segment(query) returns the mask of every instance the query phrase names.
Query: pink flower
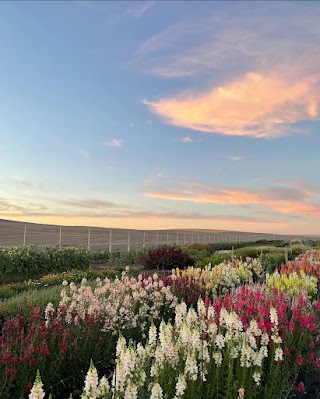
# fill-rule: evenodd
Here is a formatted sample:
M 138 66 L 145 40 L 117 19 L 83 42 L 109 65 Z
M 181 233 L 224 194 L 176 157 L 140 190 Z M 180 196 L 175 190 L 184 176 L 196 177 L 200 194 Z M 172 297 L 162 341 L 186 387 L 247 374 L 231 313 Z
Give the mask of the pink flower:
M 300 382 L 297 387 L 297 388 L 299 392 L 303 392 L 305 390 L 305 386 L 303 382 Z
M 239 388 L 238 392 L 239 394 L 238 399 L 244 399 L 244 397 L 245 391 L 243 387 L 242 387 L 240 388 Z
M 302 364 L 303 366 L 303 359 L 301 355 L 298 355 L 296 359 L 296 364 L 301 366 Z

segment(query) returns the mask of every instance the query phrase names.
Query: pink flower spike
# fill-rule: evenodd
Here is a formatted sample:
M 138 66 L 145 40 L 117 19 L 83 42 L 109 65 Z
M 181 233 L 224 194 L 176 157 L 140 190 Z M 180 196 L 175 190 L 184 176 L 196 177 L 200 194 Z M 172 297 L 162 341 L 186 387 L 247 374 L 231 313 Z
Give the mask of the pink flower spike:
M 300 382 L 297 387 L 297 388 L 299 392 L 303 392 L 305 390 L 305 386 L 303 382 Z
M 240 388 L 239 388 L 238 392 L 239 394 L 238 399 L 244 399 L 244 397 L 245 391 L 243 387 L 242 387 Z

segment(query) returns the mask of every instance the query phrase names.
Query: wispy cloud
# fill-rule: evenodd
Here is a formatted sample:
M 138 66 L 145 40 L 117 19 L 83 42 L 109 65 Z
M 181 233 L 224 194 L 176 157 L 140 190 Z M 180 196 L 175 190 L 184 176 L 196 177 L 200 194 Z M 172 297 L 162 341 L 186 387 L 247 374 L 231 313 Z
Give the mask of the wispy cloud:
M 79 151 L 80 155 L 82 158 L 87 160 L 91 159 L 91 155 L 89 151 L 88 153 L 88 151 L 84 149 L 80 149 Z
M 313 218 L 320 218 L 320 192 L 307 190 L 292 186 L 272 186 L 261 189 L 253 188 L 226 187 L 214 185 L 188 180 L 176 180 L 172 181 L 164 182 L 161 186 L 154 186 L 144 192 L 145 196 L 151 198 L 159 198 L 174 201 L 182 201 L 203 204 L 214 204 L 221 205 L 226 204 L 241 207 L 254 206 L 263 209 L 268 209 L 276 213 L 291 215 L 301 215 Z
M 231 156 L 227 156 L 226 159 L 232 161 L 241 161 L 246 160 L 246 157 L 242 156 L 238 156 L 232 155 Z
M 108 141 L 104 142 L 104 146 L 109 147 L 118 148 L 122 148 L 124 145 L 124 140 L 122 139 L 114 138 L 110 141 Z
M 247 8 L 238 7 L 237 18 L 226 18 L 226 11 L 205 18 L 181 21 L 150 38 L 141 45 L 136 54 L 135 62 L 148 72 L 163 78 L 190 78 L 189 89 L 170 96 L 164 96 L 158 100 L 144 102 L 152 112 L 169 124 L 199 131 L 226 135 L 260 137 L 278 137 L 299 132 L 298 123 L 308 121 L 320 120 L 320 56 L 317 50 L 320 39 L 320 30 L 317 26 L 320 15 L 320 6 L 316 6 L 311 9 L 301 4 L 278 3 L 274 5 L 269 3 L 265 8 L 254 4 L 249 13 Z M 192 89 L 193 77 L 197 77 L 197 90 Z
M 127 12 L 128 14 L 138 18 L 142 16 L 152 7 L 156 4 L 156 3 L 157 2 L 149 0 L 151 1 L 135 2 L 138 3 L 143 3 L 138 6 L 134 8 L 129 9 Z
M 188 136 L 184 136 L 186 137 L 182 137 L 181 139 L 177 140 L 182 143 L 191 143 L 199 141 L 200 140 L 196 140 Z

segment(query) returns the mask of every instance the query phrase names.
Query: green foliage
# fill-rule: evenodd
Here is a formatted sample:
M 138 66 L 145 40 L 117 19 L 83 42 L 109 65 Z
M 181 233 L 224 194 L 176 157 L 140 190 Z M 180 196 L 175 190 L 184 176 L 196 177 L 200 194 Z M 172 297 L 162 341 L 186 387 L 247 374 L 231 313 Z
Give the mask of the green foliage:
M 110 253 L 106 251 L 92 252 L 90 254 L 90 264 L 98 264 L 105 263 L 108 265 L 115 267 L 121 267 L 132 264 L 141 264 L 145 258 L 147 254 L 148 250 L 146 249 L 136 249 L 128 251 L 117 251 Z
M 182 269 L 194 265 L 194 261 L 188 254 L 178 247 L 173 247 L 163 246 L 158 248 L 149 250 L 146 258 L 143 263 L 143 266 L 148 270 L 157 269 L 170 270 L 174 268 L 180 268 Z
M 278 251 L 274 251 L 264 254 L 263 255 L 261 259 L 262 266 L 265 271 L 266 272 L 271 274 L 272 273 L 286 261 L 285 257 L 285 253 L 284 250 L 276 250 Z M 289 252 L 288 253 L 288 259 L 289 261 L 294 259 L 295 255 Z
M 62 285 L 38 289 L 30 289 L 29 291 L 16 294 L 12 297 L 7 299 L 0 302 L 0 317 L 8 318 L 13 317 L 19 314 L 29 318 L 30 313 L 30 309 L 33 309 L 36 305 L 40 305 L 41 311 L 43 312 L 49 302 L 53 303 L 54 305 L 58 304 L 61 298 L 60 294 L 62 289 Z
M 88 269 L 90 264 L 89 252 L 81 248 L 73 247 L 68 247 L 60 250 L 59 246 L 47 246 L 43 249 L 39 249 L 33 246 L 29 246 L 22 248 L 15 247 L 8 249 L 0 248 L 0 283 L 22 281 L 37 278 L 49 273 L 56 273 L 70 270 L 76 268 L 80 270 Z

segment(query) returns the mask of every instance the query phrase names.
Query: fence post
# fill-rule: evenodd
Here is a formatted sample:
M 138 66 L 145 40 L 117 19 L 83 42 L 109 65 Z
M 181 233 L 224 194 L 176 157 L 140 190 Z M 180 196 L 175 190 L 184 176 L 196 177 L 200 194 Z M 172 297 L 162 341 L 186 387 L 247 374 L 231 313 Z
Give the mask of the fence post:
M 176 244 L 179 245 L 179 234 L 177 231 L 176 236 Z
M 184 233 L 184 246 L 186 243 L 186 233 Z
M 91 233 L 89 228 L 88 231 L 88 237 L 87 250 L 90 251 L 90 235 Z
M 62 229 L 60 226 L 59 237 L 59 248 L 61 251 L 61 239 L 62 233 Z
M 146 242 L 146 233 L 144 230 L 143 241 L 143 248 L 145 248 Z
M 26 234 L 27 226 L 25 226 L 24 230 L 23 243 L 23 247 L 25 247 L 26 243 Z
M 128 231 L 128 239 L 127 248 L 127 252 L 131 251 L 130 250 L 130 231 Z
M 156 246 L 158 246 L 159 242 L 159 233 L 157 230 L 156 239 Z
M 169 234 L 167 230 L 167 246 L 169 243 Z
M 112 251 L 112 229 L 110 229 L 109 240 L 109 253 L 113 252 Z

